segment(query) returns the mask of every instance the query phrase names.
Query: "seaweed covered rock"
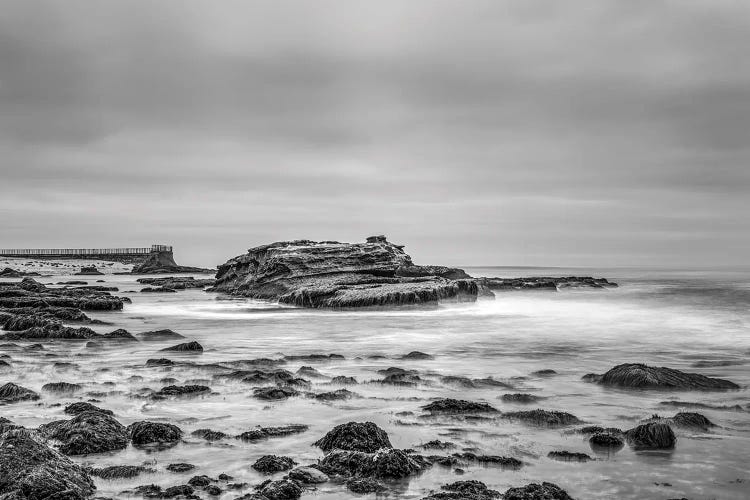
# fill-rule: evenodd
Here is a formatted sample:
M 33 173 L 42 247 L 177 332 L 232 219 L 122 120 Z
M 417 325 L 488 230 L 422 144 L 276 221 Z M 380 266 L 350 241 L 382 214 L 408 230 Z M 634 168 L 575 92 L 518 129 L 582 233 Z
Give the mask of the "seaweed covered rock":
M 126 448 L 128 441 L 128 434 L 125 427 L 110 415 L 96 411 L 84 411 L 68 421 L 56 422 L 40 427 L 40 432 L 49 438 L 60 442 L 60 451 L 67 455 L 79 455 L 112 451 Z
M 71 394 L 78 391 L 82 389 L 81 385 L 72 383 L 64 382 L 56 382 L 54 383 L 47 383 L 42 386 L 42 391 L 49 392 L 59 393 L 64 394 Z
M 195 396 L 210 393 L 211 389 L 209 387 L 201 385 L 187 385 L 181 386 L 175 385 L 171 385 L 162 388 L 153 395 L 155 397 L 184 396 Z
M 433 413 L 496 413 L 498 410 L 492 406 L 486 403 L 452 399 L 449 398 L 437 400 L 422 407 L 422 409 L 428 412 Z
M 144 421 L 138 421 L 126 427 L 133 444 L 142 446 L 149 445 L 169 445 L 177 443 L 181 438 L 183 433 L 180 428 L 172 424 Z
M 319 462 L 318 468 L 329 475 L 368 477 L 385 479 L 389 478 L 394 479 L 406 477 L 419 472 L 430 466 L 420 455 L 411 455 L 401 450 L 390 448 L 383 448 L 374 453 L 370 453 L 337 449 L 330 452 Z
M 503 413 L 503 417 L 521 421 L 528 424 L 551 427 L 556 427 L 583 423 L 577 417 L 569 413 L 560 411 L 552 411 L 540 409 L 534 409 L 536 410 L 509 412 Z
M 32 432 L 24 429 L 12 429 L 0 434 L 0 498 L 11 500 L 82 500 L 90 497 L 95 489 L 94 483 L 84 469 L 66 457 L 48 447 L 36 438 Z
M 306 240 L 278 242 L 249 249 L 247 253 L 234 258 L 219 266 L 213 290 L 248 297 L 272 300 L 305 307 L 356 307 L 435 303 L 441 300 L 477 300 L 478 286 L 472 279 L 452 279 L 460 275 L 457 270 L 449 271 L 445 268 L 415 266 L 401 246 L 392 244 L 383 237 L 376 237 L 362 243 L 317 242 Z
M 565 450 L 560 451 L 552 451 L 548 453 L 547 457 L 554 460 L 563 461 L 568 461 L 585 462 L 594 459 L 587 454 L 579 452 L 572 452 Z
M 287 399 L 287 398 L 299 395 L 299 392 L 294 388 L 286 386 L 282 386 L 280 387 L 269 387 L 255 388 L 253 391 L 253 396 L 258 399 L 271 401 Z
M 327 482 L 329 479 L 326 474 L 316 468 L 303 466 L 304 467 L 297 467 L 290 471 L 288 475 L 289 478 L 301 484 L 318 484 Z
M 259 493 L 268 500 L 295 500 L 301 497 L 302 489 L 295 481 L 288 479 L 282 479 L 277 481 L 270 481 L 261 486 Z
M 372 422 L 349 422 L 335 427 L 322 438 L 313 444 L 319 447 L 325 451 L 329 451 L 334 449 L 358 451 L 372 453 L 382 448 L 393 448 L 386 432 L 382 429 Z
M 715 427 L 715 424 L 702 414 L 694 412 L 679 412 L 672 419 L 674 424 L 680 427 L 694 428 L 698 429 L 707 430 L 712 427 Z
M 172 346 L 160 350 L 162 351 L 187 352 L 203 353 L 203 347 L 199 343 L 195 341 L 190 341 L 192 342 L 183 343 Z
M 574 500 L 567 493 L 567 492 L 555 484 L 547 482 L 540 483 L 533 483 L 528 484 L 522 487 L 510 488 L 504 493 L 503 500 Z
M 652 449 L 670 449 L 674 447 L 676 440 L 675 434 L 667 423 L 651 422 L 636 427 L 625 432 L 625 436 L 628 443 L 631 447 L 637 450 Z
M 10 403 L 31 400 L 37 400 L 41 397 L 37 393 L 31 390 L 13 383 L 9 382 L 0 387 L 0 402 L 5 403 Z
M 367 478 L 351 477 L 345 483 L 346 487 L 351 491 L 358 494 L 364 494 L 381 492 L 387 489 L 381 482 L 371 478 Z
M 691 373 L 665 367 L 653 367 L 642 364 L 629 363 L 616 366 L 600 376 L 590 376 L 589 379 L 597 382 L 602 385 L 628 388 L 649 389 L 696 390 L 718 390 L 739 389 L 738 385 L 733 382 L 724 379 L 712 378 L 696 373 Z
M 501 496 L 499 492 L 488 488 L 485 483 L 475 480 L 470 480 L 466 481 L 460 481 L 441 486 L 442 491 L 433 493 L 422 500 L 490 500 L 498 498 Z
M 534 403 L 542 399 L 542 397 L 526 393 L 508 393 L 501 396 L 501 400 L 504 402 L 516 403 L 527 404 Z
M 597 448 L 618 449 L 624 446 L 624 442 L 621 434 L 610 432 L 596 432 L 589 439 L 589 443 L 594 451 Z
M 292 424 L 288 425 L 271 427 L 260 427 L 244 432 L 237 436 L 237 438 L 247 441 L 254 441 L 277 437 L 281 437 L 304 432 L 308 430 L 309 426 L 302 424 Z
M 126 465 L 116 465 L 100 468 L 90 468 L 86 470 L 90 475 L 102 478 L 103 479 L 124 479 L 136 477 L 143 473 L 149 472 L 152 473 L 156 470 L 142 466 Z
M 291 469 L 297 464 L 292 458 L 273 455 L 264 455 L 253 463 L 252 468 L 264 474 L 271 474 Z

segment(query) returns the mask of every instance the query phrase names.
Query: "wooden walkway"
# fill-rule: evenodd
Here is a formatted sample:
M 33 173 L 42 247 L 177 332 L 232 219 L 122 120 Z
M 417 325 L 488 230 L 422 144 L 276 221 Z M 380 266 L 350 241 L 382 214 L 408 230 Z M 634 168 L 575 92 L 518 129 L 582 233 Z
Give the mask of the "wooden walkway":
M 151 253 L 160 252 L 172 252 L 172 246 L 164 245 L 153 245 L 150 247 L 145 247 L 90 249 L 0 249 L 0 257 L 50 258 L 60 257 L 63 258 L 90 258 L 98 256 L 121 256 L 126 257 L 145 256 Z

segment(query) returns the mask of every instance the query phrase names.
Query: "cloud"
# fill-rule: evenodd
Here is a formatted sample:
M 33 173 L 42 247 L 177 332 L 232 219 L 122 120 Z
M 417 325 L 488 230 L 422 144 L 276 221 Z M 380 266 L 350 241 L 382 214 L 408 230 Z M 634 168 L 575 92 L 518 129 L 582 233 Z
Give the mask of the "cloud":
M 189 261 L 211 265 L 263 241 L 300 237 L 353 240 L 381 231 L 408 246 L 416 260 L 460 264 L 630 265 L 744 263 L 750 225 L 745 197 L 750 185 L 746 132 L 750 126 L 750 67 L 739 63 L 750 40 L 750 6 L 738 2 L 648 1 L 623 2 L 485 1 L 364 2 L 122 1 L 99 2 L 3 0 L 0 12 L 0 204 L 4 246 L 98 246 L 173 242 Z

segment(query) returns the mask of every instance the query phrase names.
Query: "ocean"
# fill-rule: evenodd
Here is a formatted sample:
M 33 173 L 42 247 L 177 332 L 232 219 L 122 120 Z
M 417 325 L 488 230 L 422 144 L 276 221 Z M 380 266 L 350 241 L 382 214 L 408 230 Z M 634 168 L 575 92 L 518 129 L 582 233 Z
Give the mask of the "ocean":
M 89 280 L 103 279 L 133 301 L 123 311 L 86 313 L 109 324 L 91 326 L 101 334 L 121 327 L 133 333 L 169 328 L 204 346 L 203 355 L 168 355 L 189 362 L 172 367 L 145 367 L 146 359 L 164 357 L 158 350 L 175 341 L 108 344 L 93 351 L 82 342 L 60 341 L 45 344 L 44 352 L 0 347 L 13 361 L 13 370 L 0 373 L 0 383 L 12 381 L 39 392 L 44 383 L 62 381 L 83 384 L 84 390 L 73 396 L 61 397 L 44 393 L 42 401 L 0 406 L 0 414 L 27 428 L 64 418 L 64 404 L 95 399 L 125 425 L 143 419 L 174 423 L 186 431 L 183 443 L 163 451 L 146 451 L 131 447 L 116 453 L 75 457 L 76 462 L 96 466 L 149 463 L 157 472 L 130 479 L 96 480 L 99 496 L 125 498 L 122 492 L 141 484 L 182 485 L 195 473 L 215 477 L 224 472 L 249 486 L 213 498 L 236 498 L 267 478 L 250 467 L 259 456 L 270 454 L 289 456 L 302 465 L 315 463 L 323 453 L 311 444 L 337 424 L 353 421 L 373 421 L 386 430 L 395 448 L 415 448 L 434 439 L 455 443 L 455 450 L 516 457 L 525 463 L 518 471 L 474 464 L 446 467 L 438 465 L 411 479 L 392 482 L 383 497 L 418 499 L 452 481 L 476 479 L 499 491 L 531 482 L 552 481 L 577 499 L 628 498 L 750 499 L 750 363 L 750 272 L 635 269 L 584 269 L 487 267 L 466 269 L 472 276 L 597 276 L 619 283 L 618 288 L 496 292 L 496 299 L 423 308 L 348 310 L 309 310 L 191 290 L 160 294 L 139 293 L 138 276 L 109 274 Z M 577 426 L 550 429 L 531 426 L 507 418 L 473 419 L 425 418 L 420 407 L 442 397 L 488 402 L 502 412 L 538 408 L 569 412 L 588 424 L 627 429 L 654 415 L 671 416 L 682 409 L 700 412 L 717 425 L 708 431 L 678 429 L 675 449 L 668 451 L 635 452 L 627 446 L 618 451 L 602 454 L 590 448 L 586 436 L 571 431 Z M 216 363 L 242 367 L 242 360 L 317 353 L 342 355 L 344 359 L 316 362 L 289 361 L 280 367 L 295 373 L 302 365 L 312 366 L 322 375 L 311 379 L 313 393 L 334 390 L 329 378 L 340 375 L 355 377 L 360 384 L 346 387 L 359 397 L 327 403 L 304 395 L 273 403 L 252 398 L 252 387 L 240 381 L 217 378 Z M 729 392 L 685 392 L 616 390 L 585 382 L 581 377 L 630 361 L 662 366 L 733 380 L 743 389 Z M 209 443 L 189 433 L 207 427 L 233 436 L 256 427 L 284 424 L 309 424 L 305 433 L 250 443 L 230 438 Z M 146 389 L 161 389 L 164 377 L 211 386 L 212 394 L 184 399 L 151 400 Z M 416 370 L 422 382 L 414 386 L 394 386 L 367 382 L 382 379 L 378 371 L 390 367 Z M 311 495 L 322 500 L 353 497 L 341 484 L 333 481 L 319 485 Z M 593 460 L 582 462 L 560 462 L 547 457 L 550 450 L 587 453 Z M 502 393 L 531 393 L 544 398 L 532 405 L 502 402 Z M 181 475 L 165 471 L 166 464 L 177 462 L 195 463 L 197 470 Z M 53 278 L 35 278 L 44 284 L 78 278 L 62 267 Z M 473 386 L 465 380 L 490 378 L 513 387 Z M 428 360 L 397 359 L 414 350 L 434 356 Z M 62 370 L 52 364 L 61 361 L 75 364 Z M 699 403 L 710 407 L 695 409 L 681 403 Z M 554 370 L 554 375 L 536 375 L 539 370 Z

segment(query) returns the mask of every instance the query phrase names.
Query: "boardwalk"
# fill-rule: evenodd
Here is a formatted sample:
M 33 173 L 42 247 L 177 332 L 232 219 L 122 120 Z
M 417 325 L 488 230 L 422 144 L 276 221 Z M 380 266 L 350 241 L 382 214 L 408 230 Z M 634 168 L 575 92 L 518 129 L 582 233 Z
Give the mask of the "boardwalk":
M 100 258 L 104 259 L 116 257 L 131 258 L 144 257 L 152 253 L 165 252 L 172 252 L 172 246 L 164 245 L 153 245 L 150 247 L 111 248 L 93 249 L 0 249 L 0 257 L 43 258 L 92 258 Z

